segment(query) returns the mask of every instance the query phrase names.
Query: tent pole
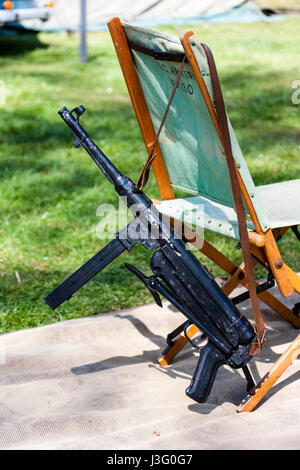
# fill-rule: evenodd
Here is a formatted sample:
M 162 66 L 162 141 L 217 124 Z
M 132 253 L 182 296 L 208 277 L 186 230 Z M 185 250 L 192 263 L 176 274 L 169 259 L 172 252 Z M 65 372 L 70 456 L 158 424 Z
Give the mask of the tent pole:
M 80 0 L 81 2 L 80 9 L 81 7 L 81 22 L 80 33 L 81 37 L 80 44 L 80 59 L 82 63 L 86 63 L 87 61 L 87 33 L 86 26 L 87 6 L 87 0 Z

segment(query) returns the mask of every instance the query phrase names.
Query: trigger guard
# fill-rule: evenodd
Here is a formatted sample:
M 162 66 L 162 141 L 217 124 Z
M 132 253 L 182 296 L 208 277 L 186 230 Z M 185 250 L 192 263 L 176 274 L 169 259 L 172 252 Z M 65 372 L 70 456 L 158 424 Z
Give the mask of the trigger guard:
M 188 336 L 187 331 L 187 329 L 193 324 L 190 322 L 185 326 L 184 331 L 184 333 L 185 337 L 189 343 L 190 343 L 192 347 L 198 351 L 200 351 L 206 346 L 199 346 Z M 203 332 L 202 335 L 200 337 L 200 343 L 202 343 L 206 338 L 207 340 L 207 334 L 206 336 Z

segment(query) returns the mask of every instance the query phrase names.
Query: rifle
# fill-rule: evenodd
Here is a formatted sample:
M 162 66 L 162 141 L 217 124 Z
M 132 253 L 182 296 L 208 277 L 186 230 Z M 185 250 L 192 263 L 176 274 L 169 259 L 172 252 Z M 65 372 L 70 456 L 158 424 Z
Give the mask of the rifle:
M 218 368 L 222 365 L 226 364 L 235 369 L 242 368 L 246 378 L 249 391 L 254 383 L 247 365 L 251 358 L 249 351 L 250 347 L 257 339 L 251 324 L 237 309 L 234 302 L 227 297 L 217 283 L 209 270 L 197 260 L 170 224 L 159 212 L 148 197 L 127 177 L 120 172 L 96 145 L 78 121 L 85 109 L 82 105 L 70 111 L 65 107 L 60 110 L 59 114 L 69 127 L 74 137 L 75 148 L 83 147 L 109 181 L 134 215 L 133 220 L 115 235 L 113 240 L 44 298 L 53 311 L 123 252 L 131 249 L 139 242 L 147 249 L 154 251 L 151 261 L 152 276 L 147 277 L 135 267 L 125 263 L 126 268 L 140 279 L 149 290 L 157 304 L 162 308 L 161 295 L 177 308 L 188 319 L 181 327 L 186 330 L 191 324 L 196 325 L 202 333 L 201 340 L 207 340 L 206 344 L 200 347 L 192 343 L 201 353 L 190 384 L 186 391 L 187 396 L 200 403 L 206 401 L 211 390 Z

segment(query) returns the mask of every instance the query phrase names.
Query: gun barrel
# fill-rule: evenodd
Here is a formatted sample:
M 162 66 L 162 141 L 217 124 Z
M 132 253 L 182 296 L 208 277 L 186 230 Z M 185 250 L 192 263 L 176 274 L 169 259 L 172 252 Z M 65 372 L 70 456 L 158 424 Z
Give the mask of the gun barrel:
M 79 124 L 79 117 L 84 110 L 84 107 L 80 106 L 72 111 L 70 111 L 64 106 L 58 113 L 69 127 L 73 134 L 75 140 L 74 143 L 76 147 L 82 146 L 90 156 L 105 176 L 114 186 L 117 193 L 123 198 L 123 202 L 127 205 L 134 215 L 136 215 L 135 210 L 138 207 L 147 209 L 151 207 L 152 203 L 143 192 L 138 189 L 131 179 L 124 175 L 118 170 L 104 153 L 100 149 L 90 137 L 83 127 Z M 77 113 L 77 118 L 74 117 L 73 112 Z M 157 211 L 153 208 L 153 212 Z
M 58 113 L 70 128 L 75 138 L 83 147 L 91 157 L 96 164 L 110 182 L 115 185 L 118 180 L 124 177 L 120 172 L 113 164 L 109 159 L 91 139 L 88 134 L 69 110 L 64 106 Z

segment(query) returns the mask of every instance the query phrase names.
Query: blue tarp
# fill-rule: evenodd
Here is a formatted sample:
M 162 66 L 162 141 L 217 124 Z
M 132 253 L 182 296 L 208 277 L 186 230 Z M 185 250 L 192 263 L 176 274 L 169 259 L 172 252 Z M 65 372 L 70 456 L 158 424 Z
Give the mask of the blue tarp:
M 138 17 L 134 15 L 123 18 L 120 12 L 116 11 L 114 16 L 118 16 L 134 25 L 146 27 L 152 27 L 164 25 L 176 25 L 202 23 L 248 23 L 260 21 L 271 21 L 282 18 L 277 15 L 268 18 L 254 2 L 245 1 L 232 8 L 218 12 L 211 12 L 207 8 L 207 12 L 199 15 L 196 10 L 190 7 L 189 11 L 195 11 L 195 15 L 187 16 L 178 16 L 178 14 L 170 14 L 171 12 L 166 9 L 167 14 L 159 16 L 154 14 L 152 18 L 150 13 L 150 15 Z M 80 29 L 79 20 L 79 13 L 76 20 L 74 15 L 68 18 L 67 12 L 62 12 L 55 22 L 52 21 L 39 25 L 32 26 L 37 30 L 51 32 L 59 32 L 68 30 L 77 31 Z M 108 29 L 106 23 L 109 18 L 109 16 L 103 21 L 93 21 L 88 17 L 87 31 L 99 31 Z M 224 5 L 224 2 L 213 2 L 216 4 Z M 67 17 L 68 21 L 63 22 Z M 117 5 L 115 10 L 118 10 Z

